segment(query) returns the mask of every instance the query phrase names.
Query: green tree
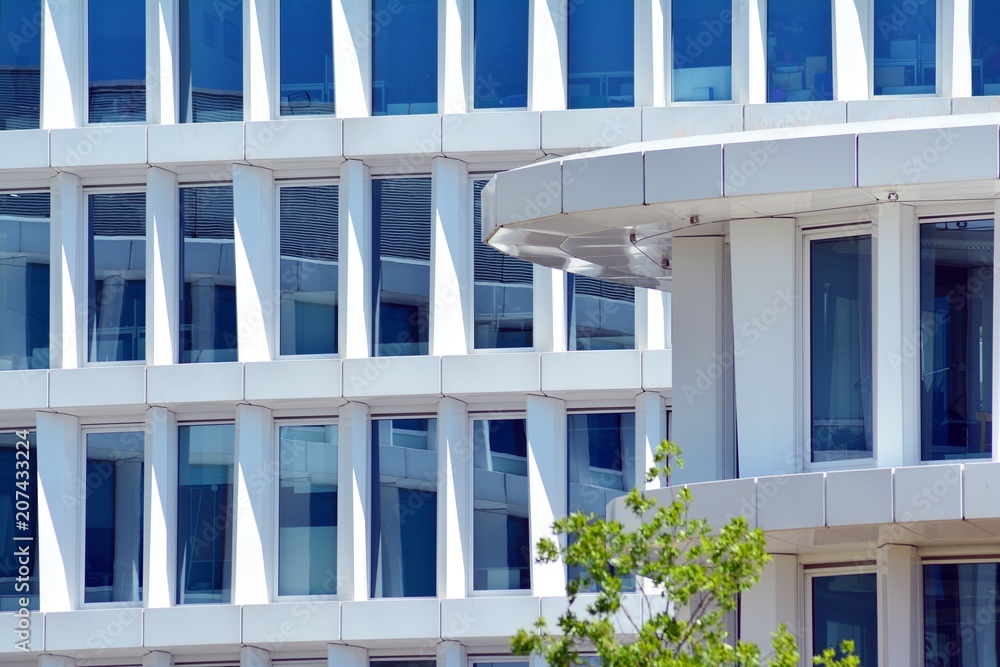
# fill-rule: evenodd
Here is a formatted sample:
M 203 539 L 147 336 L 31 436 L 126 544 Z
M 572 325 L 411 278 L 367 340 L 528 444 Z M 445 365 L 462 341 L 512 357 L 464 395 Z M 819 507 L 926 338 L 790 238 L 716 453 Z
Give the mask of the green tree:
M 763 531 L 749 528 L 744 517 L 734 518 L 715 533 L 705 520 L 687 516 L 692 496 L 688 488 L 676 488 L 669 504 L 660 505 L 637 488 L 626 495 L 624 504 L 639 520 L 637 528 L 627 531 L 621 523 L 578 512 L 555 521 L 552 533 L 564 539 L 565 547 L 550 538 L 539 540 L 538 562 L 562 562 L 578 573 L 567 582 L 568 610 L 558 618 L 558 631 L 550 631 L 544 618 L 540 618 L 533 629 L 520 629 L 511 640 L 512 652 L 523 655 L 534 653 L 543 657 L 550 667 L 571 667 L 582 663 L 580 650 L 595 652 L 605 667 L 693 667 L 727 665 L 750 667 L 762 665 L 759 646 L 746 642 L 727 643 L 726 615 L 736 609 L 738 595 L 755 586 L 768 559 Z M 793 635 L 782 624 L 773 635 L 772 652 L 766 663 L 771 667 L 797 667 L 800 655 Z M 647 473 L 647 480 L 670 476 L 672 464 L 683 465 L 676 445 L 664 440 L 656 455 L 656 465 Z M 646 582 L 637 586 L 643 606 L 642 620 L 635 618 L 623 604 L 623 574 L 636 575 Z M 832 648 L 814 659 L 815 664 L 827 667 L 860 667 L 851 642 L 843 642 L 840 658 Z M 575 603 L 580 593 L 596 592 L 583 614 Z

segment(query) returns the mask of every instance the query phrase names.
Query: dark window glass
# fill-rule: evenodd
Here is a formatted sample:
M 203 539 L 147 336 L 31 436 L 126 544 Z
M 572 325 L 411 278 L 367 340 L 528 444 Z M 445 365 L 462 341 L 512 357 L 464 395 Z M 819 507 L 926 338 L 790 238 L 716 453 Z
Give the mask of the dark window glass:
M 615 0 L 568 0 L 568 109 L 634 106 L 634 8 L 632 3 Z
M 627 413 L 572 414 L 568 416 L 569 512 L 579 511 L 605 517 L 607 503 L 622 495 L 635 486 L 635 414 Z
M 179 0 L 180 16 L 179 82 L 180 86 L 180 123 L 196 122 L 243 121 L 243 75 L 242 52 L 243 15 L 242 0 Z
M 474 332 L 475 348 L 531 348 L 533 344 L 533 265 L 500 252 L 482 242 L 482 224 L 481 191 L 489 181 L 477 180 L 474 184 Z
M 335 108 L 334 90 L 332 4 L 329 0 L 280 0 L 280 59 L 281 115 L 332 114 Z
M 901 3 L 896 0 L 874 0 L 874 91 L 875 95 L 935 94 L 936 68 L 936 2 L 929 0 Z
M 231 599 L 231 570 L 233 539 L 233 496 L 235 429 L 234 424 L 179 426 L 177 523 L 178 577 L 177 604 L 229 603 Z
M 373 598 L 436 596 L 437 484 L 436 419 L 385 419 L 372 421 L 372 445 L 373 471 L 371 568 Z
M 475 420 L 474 425 L 474 456 L 475 460 L 474 495 L 474 590 L 509 590 L 530 589 L 530 565 L 531 553 L 529 529 L 529 494 L 527 472 L 527 443 L 525 419 L 508 420 Z
M 375 356 L 423 355 L 428 353 L 429 338 L 431 199 L 431 180 L 426 178 L 373 180 L 373 212 L 375 263 L 377 270 L 374 277 L 375 309 Z
M 529 0 L 475 0 L 475 69 L 474 108 L 527 108 L 528 47 L 528 29 Z
M 372 28 L 373 42 L 373 80 L 372 103 L 373 115 L 437 114 L 437 26 L 437 0 L 373 0 Z
M 142 122 L 146 121 L 145 3 L 134 0 L 88 0 L 88 13 L 89 123 Z
M 813 461 L 829 461 L 871 457 L 873 449 L 872 314 L 872 246 L 871 235 L 811 241 L 810 246 L 810 317 L 811 445 Z
M 673 74 L 672 81 L 674 101 L 732 100 L 732 0 L 673 0 L 671 7 L 671 24 L 673 44 Z
M 972 220 L 920 225 L 921 439 L 923 460 L 939 460 L 955 458 L 991 458 L 992 402 L 992 352 L 994 225 L 993 220 Z
M 569 350 L 581 350 L 633 349 L 635 345 L 635 324 L 634 287 L 568 273 L 568 291 L 572 298 L 569 303 Z
M 334 595 L 337 591 L 337 425 L 305 426 L 281 426 L 279 433 L 280 491 L 279 500 L 279 574 L 278 595 Z
M 1000 634 L 996 618 L 1000 583 L 1000 566 L 996 563 L 959 563 L 923 565 L 923 591 L 925 664 L 946 667 L 959 667 L 997 664 L 1000 659 Z
M 1000 0 L 972 0 L 972 84 L 973 95 L 1000 95 Z
M 832 6 L 830 0 L 769 0 L 767 4 L 767 22 L 768 102 L 823 100 L 833 100 L 832 51 Z
M 28 194 L 0 194 L 0 285 L 4 286 L 0 294 L 0 369 L 43 369 L 49 367 L 50 240 L 49 193 Z
M 114 194 L 95 194 L 89 196 L 90 243 L 89 255 L 88 324 L 89 337 L 88 356 L 89 361 L 132 361 L 145 359 L 145 193 L 118 193 Z
M 237 361 L 237 311 L 236 306 L 233 195 L 232 186 L 199 188 L 181 188 L 180 193 L 182 239 L 181 258 L 181 336 L 180 359 L 182 363 L 199 362 Z
M 843 640 L 854 640 L 855 652 L 861 659 L 861 665 L 879 665 L 878 653 L 877 622 L 876 573 L 863 574 L 816 577 L 812 578 L 812 615 L 813 653 L 818 654 L 827 648 L 836 648 L 840 657 L 839 648 Z
M 144 435 L 142 431 L 107 433 L 89 433 L 86 437 L 87 456 L 86 473 L 85 597 L 85 602 L 140 602 L 142 598 L 143 570 Z
M 0 81 L 0 130 L 35 129 L 40 127 L 40 77 L 42 21 L 41 0 L 3 0 L 0 4 Z
M 0 432 L 0 507 L 5 537 L 0 543 L 0 611 L 15 611 L 21 608 L 20 598 L 28 598 L 28 608 L 37 611 L 39 607 L 39 584 L 37 566 L 37 512 L 36 437 L 35 431 Z M 25 545 L 29 545 L 27 563 L 20 562 L 24 556 L 17 555 Z M 29 573 L 25 579 L 20 569 L 24 565 Z M 27 516 L 16 514 L 23 511 Z
M 337 352 L 338 274 L 338 186 L 288 187 L 280 189 L 280 353 L 284 355 L 309 354 L 331 354 Z

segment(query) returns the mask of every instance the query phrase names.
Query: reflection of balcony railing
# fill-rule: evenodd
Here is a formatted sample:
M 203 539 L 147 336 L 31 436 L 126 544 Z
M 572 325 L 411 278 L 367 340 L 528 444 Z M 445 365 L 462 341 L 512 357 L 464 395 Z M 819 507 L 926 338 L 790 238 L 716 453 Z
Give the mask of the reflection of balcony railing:
M 89 93 L 89 112 L 88 121 L 93 122 L 144 122 L 146 118 L 146 93 L 144 81 L 114 81 L 101 84 L 91 85 Z
M 527 589 L 530 585 L 530 567 L 474 567 L 474 589 L 479 590 L 510 590 Z
M 40 111 L 40 68 L 0 68 L 0 129 L 34 129 L 39 127 Z

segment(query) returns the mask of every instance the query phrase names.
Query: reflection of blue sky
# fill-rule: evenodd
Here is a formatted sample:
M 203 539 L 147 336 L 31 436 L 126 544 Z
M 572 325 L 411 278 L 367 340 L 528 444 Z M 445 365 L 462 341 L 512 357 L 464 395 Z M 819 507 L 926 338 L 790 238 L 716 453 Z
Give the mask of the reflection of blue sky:
M 136 81 L 145 79 L 145 3 L 134 0 L 89 0 L 88 9 L 88 55 L 89 79 L 91 83 L 114 81 Z
M 373 26 L 373 75 L 374 85 L 373 106 L 375 115 L 388 114 L 433 113 L 437 112 L 437 0 L 373 0 L 373 13 L 375 19 Z
M 40 4 L 39 0 L 3 0 L 0 4 L 0 33 L 3 37 L 0 41 L 0 67 L 40 67 L 40 30 L 39 26 Z
M 280 79 L 283 96 L 298 90 L 314 91 L 318 89 L 328 91 L 331 98 L 323 101 L 332 103 L 332 91 L 333 79 L 332 6 L 329 0 L 283 0 L 280 4 Z

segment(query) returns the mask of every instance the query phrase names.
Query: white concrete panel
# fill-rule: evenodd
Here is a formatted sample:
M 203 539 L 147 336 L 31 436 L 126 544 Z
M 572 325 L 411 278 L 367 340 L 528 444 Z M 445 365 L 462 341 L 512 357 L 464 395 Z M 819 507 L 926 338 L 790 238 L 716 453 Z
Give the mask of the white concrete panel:
M 409 357 L 376 357 L 365 359 L 346 359 L 343 363 L 343 385 L 345 398 L 409 395 L 441 395 L 441 357 L 411 356 Z
M 19 169 L 32 169 L 47 168 L 49 164 L 49 132 L 45 130 L 16 130 L 0 132 L 0 169 L 6 170 Z
M 459 114 L 466 112 L 473 104 L 469 91 L 471 90 L 473 76 L 473 31 L 468 29 L 473 20 L 474 6 L 464 0 L 445 0 L 438 3 L 437 29 L 438 39 L 437 59 L 438 107 L 442 113 Z
M 146 292 L 146 360 L 149 365 L 163 365 L 177 363 L 178 356 L 180 281 L 179 271 L 180 253 L 180 236 L 178 232 L 179 210 L 179 197 L 176 174 L 160 168 L 151 168 L 147 170 L 146 207 L 146 265 L 147 269 Z
M 467 599 L 445 599 L 441 601 L 441 636 L 446 639 L 464 640 L 470 638 L 500 638 L 504 640 L 515 633 L 517 629 L 532 627 L 539 616 L 540 608 L 539 598 L 516 596 L 514 597 L 478 597 Z M 547 618 L 551 622 L 555 618 Z
M 586 109 L 555 111 L 543 111 L 541 123 L 542 132 L 541 140 L 543 151 L 575 150 L 590 150 L 633 143 L 641 141 L 642 130 L 641 109 L 635 108 L 616 107 L 603 109 Z
M 717 105 L 702 105 L 659 107 L 646 107 L 641 109 L 642 121 L 641 141 L 650 141 L 682 137 L 738 132 L 743 129 L 743 107 L 738 104 L 719 104 Z
M 470 435 L 468 406 L 463 402 L 451 397 L 444 397 L 439 401 L 437 416 L 437 478 L 438 482 L 437 505 L 437 595 L 441 598 L 461 598 L 465 596 L 469 579 L 466 567 L 472 563 L 468 557 L 472 552 L 472 463 L 474 456 L 474 447 Z
M 801 528 L 821 527 L 825 525 L 825 489 L 823 473 L 811 473 L 807 474 L 774 476 L 757 478 L 757 502 L 758 526 L 765 531 Z
M 218 122 L 216 123 L 189 123 L 173 125 L 149 125 L 148 130 L 148 161 L 152 164 L 165 164 L 204 161 L 234 162 L 244 160 L 244 128 L 242 122 Z
M 45 615 L 46 635 L 46 651 L 96 650 L 100 651 L 122 648 L 138 649 L 142 647 L 142 629 L 143 625 L 141 608 L 129 608 L 125 609 L 89 609 L 85 611 L 51 612 Z
M 446 395 L 508 393 L 526 393 L 541 390 L 541 365 L 539 353 L 510 353 L 496 352 L 471 355 L 448 356 L 442 357 L 442 392 Z
M 340 644 L 327 644 L 327 665 L 341 667 L 369 667 L 368 653 L 367 649 L 363 647 Z
M 438 638 L 440 634 L 439 599 L 381 599 L 361 602 L 357 601 L 345 601 L 342 606 L 342 637 L 343 641 L 399 639 L 397 640 Z
M 660 390 L 673 388 L 673 349 L 666 350 L 643 350 L 641 365 L 642 376 L 642 388 L 646 390 Z
M 911 184 L 998 178 L 998 146 L 997 125 L 861 134 L 858 138 L 858 185 L 863 186 L 883 185 L 892 186 Z
M 952 107 L 951 111 L 952 115 L 978 114 L 985 113 L 993 113 L 1000 112 L 1000 97 L 994 96 L 979 96 L 952 99 Z
M 277 106 L 274 96 L 278 89 L 275 83 L 278 78 L 278 49 L 276 7 L 272 0 L 248 0 L 242 3 L 243 23 L 243 64 L 244 118 L 249 121 L 258 121 L 270 119 Z
M 50 267 L 50 363 L 52 368 L 78 368 L 86 357 L 85 342 L 87 327 L 87 314 L 85 308 L 77 306 L 87 301 L 87 228 L 82 187 L 79 176 L 66 172 L 57 174 L 51 181 L 50 198 L 50 246 L 52 250 L 52 261 Z
M 363 118 L 348 118 L 344 120 L 344 137 L 343 141 L 344 155 L 349 158 L 382 156 L 386 155 L 397 156 L 400 166 L 407 165 L 416 168 L 418 162 L 422 163 L 423 171 L 429 171 L 431 158 L 441 153 L 441 116 L 433 114 L 416 115 L 382 116 Z M 410 168 L 411 172 L 418 169 Z
M 145 125 L 108 125 L 100 124 L 77 129 L 60 129 L 51 131 L 51 163 L 54 168 L 68 168 L 119 165 L 144 165 L 147 161 L 147 141 Z
M 618 389 L 633 389 L 641 386 L 641 352 L 636 350 L 604 350 L 588 352 L 584 354 L 577 352 L 546 352 L 541 355 L 542 392 L 600 391 L 608 391 Z
M 178 25 L 179 19 L 178 0 L 153 0 L 146 12 L 146 59 L 147 123 L 173 124 L 177 122 L 177 84 L 174 78 L 174 64 L 175 56 L 179 55 L 179 34 Z
M 431 270 L 430 301 L 436 306 L 429 311 L 429 351 L 430 355 L 461 354 L 467 353 L 472 346 L 467 334 L 472 329 L 472 251 L 469 230 L 472 224 L 468 203 L 471 198 L 471 184 L 466 163 L 457 160 L 438 157 L 432 161 L 432 198 Z
M 442 151 L 449 156 L 459 154 L 500 152 L 506 154 L 512 152 L 541 153 L 541 116 L 539 112 L 531 111 L 511 111 L 444 115 L 442 119 Z
M 26 657 L 26 652 L 17 646 L 22 642 L 26 642 L 22 646 L 31 652 L 38 652 L 43 650 L 45 637 L 45 616 L 38 612 L 30 612 L 27 620 L 19 618 L 12 613 L 5 613 L 0 616 L 0 631 L 8 640 L 0 643 L 0 655 Z M 23 627 L 26 622 L 28 627 Z
M 834 92 L 838 100 L 866 100 L 869 96 L 870 87 L 869 80 L 872 70 L 869 66 L 868 57 L 873 53 L 872 40 L 872 32 L 869 28 L 871 13 L 871 5 L 868 0 L 833 0 L 834 27 L 833 32 L 834 44 L 832 70 L 834 79 Z
M 965 465 L 963 473 L 963 514 L 965 519 L 995 518 L 1000 516 L 1000 463 L 971 463 Z
M 562 271 L 542 266 L 536 264 L 533 269 L 533 348 L 539 351 L 566 351 L 568 345 L 567 326 L 568 328 L 567 289 L 566 274 Z
M 752 478 L 707 482 L 689 485 L 692 499 L 689 512 L 689 517 L 706 519 L 713 528 L 717 530 L 723 525 L 738 516 L 746 517 L 750 528 L 757 527 L 756 480 Z M 667 506 L 673 499 L 671 488 L 669 487 L 657 492 L 656 497 L 658 506 Z
M 772 633 L 783 623 L 791 629 L 798 627 L 800 593 L 798 584 L 802 578 L 796 556 L 792 554 L 780 554 L 773 554 L 771 562 L 764 566 L 759 582 L 748 591 L 741 595 L 740 614 L 740 640 L 753 642 L 762 647 L 770 647 Z
M 369 357 L 372 335 L 372 249 L 371 212 L 372 198 L 370 173 L 368 167 L 358 160 L 348 160 L 340 170 L 338 227 L 339 243 L 338 283 L 339 287 L 338 320 L 338 350 L 343 358 Z
M 342 362 L 338 359 L 283 359 L 278 361 L 266 362 L 253 362 L 245 364 L 245 399 L 250 400 L 338 399 L 342 396 Z
M 243 365 L 239 363 L 195 363 L 164 366 L 148 366 L 147 371 L 147 401 L 152 404 L 168 404 L 219 401 L 239 401 L 243 399 Z
M 844 123 L 847 121 L 847 103 L 839 101 L 808 101 L 806 102 L 792 102 L 777 104 L 749 104 L 744 107 L 744 127 L 745 131 Z
M 79 554 L 83 548 L 83 540 L 79 528 L 78 509 L 82 503 L 80 480 L 84 478 L 83 460 L 78 418 L 69 415 L 40 412 L 36 416 L 37 441 L 36 456 L 37 491 L 37 540 L 36 563 L 39 585 L 39 610 L 44 611 L 68 611 L 74 608 L 83 585 Z
M 46 129 L 80 127 L 84 124 L 84 110 L 87 97 L 84 68 L 84 31 L 80 29 L 84 24 L 85 5 L 81 3 L 68 3 L 63 0 L 43 0 L 41 8 L 42 51 L 41 56 L 41 105 L 40 121 L 41 127 Z M 7 36 L 16 55 L 18 49 L 15 45 L 16 34 L 12 32 Z
M 644 157 L 645 203 L 649 204 L 721 197 L 723 193 L 722 183 L 723 165 L 723 146 L 717 145 L 646 151 Z
M 838 136 L 795 138 L 779 140 L 725 144 L 724 152 L 724 190 L 726 196 L 766 194 L 854 187 L 855 183 L 855 137 L 851 135 Z
M 920 632 L 919 612 L 922 602 L 921 594 L 922 572 L 920 559 L 914 546 L 894 544 L 887 544 L 879 547 L 877 551 L 879 648 L 881 657 L 880 663 L 890 665 L 919 664 L 925 637 Z
M 278 255 L 275 251 L 275 242 L 278 237 L 276 215 L 274 177 L 271 170 L 237 164 L 233 166 L 234 228 L 235 242 L 235 275 L 238 288 L 236 292 L 238 351 L 239 360 L 244 362 L 269 360 L 275 357 L 277 328 L 274 323 L 281 306 L 277 302 L 278 286 L 276 282 Z
M 370 411 L 366 404 L 351 402 L 340 407 L 338 425 L 338 454 L 337 561 L 338 597 L 343 600 L 367 600 L 370 594 L 369 579 L 369 562 L 367 548 L 367 533 L 371 495 L 371 482 Z
M 0 371 L 0 402 L 6 410 L 25 409 L 40 409 L 48 406 L 49 395 L 49 371 L 45 370 Z
M 267 121 L 249 122 L 245 124 L 245 141 L 246 159 L 251 162 L 277 160 L 325 158 L 334 158 L 342 156 L 343 122 L 340 118 L 323 117 L 303 118 L 292 119 L 284 118 Z
M 825 497 L 826 507 L 826 522 L 828 526 L 844 526 L 868 524 L 891 523 L 893 519 L 893 489 L 892 470 L 888 468 L 827 472 Z
M 236 409 L 236 441 L 235 446 L 236 474 L 234 494 L 235 508 L 232 567 L 233 571 L 232 601 L 236 604 L 262 604 L 270 601 L 274 583 L 275 561 L 273 545 L 277 540 L 274 515 L 274 499 L 278 494 L 276 481 L 280 474 L 274 438 L 275 426 L 271 411 L 258 406 L 238 405 Z
M 146 482 L 144 490 L 144 533 L 146 537 L 143 548 L 144 569 L 146 584 L 143 592 L 145 605 L 150 608 L 168 607 L 174 604 L 176 593 L 176 552 L 177 532 L 176 528 L 178 431 L 175 414 L 163 408 L 154 407 L 147 410 L 145 417 L 144 472 Z
M 911 98 L 856 100 L 848 102 L 848 122 L 856 122 L 905 118 L 950 115 L 950 99 L 944 98 L 924 97 L 926 98 Z
M 637 631 L 633 622 L 640 623 L 643 616 L 645 604 L 640 595 L 626 593 L 622 595 L 622 610 L 610 618 L 617 634 L 633 634 Z M 561 630 L 556 626 L 556 620 L 570 608 L 568 597 L 541 597 L 541 614 L 548 622 L 549 630 L 558 635 L 562 634 Z M 578 617 L 587 617 L 587 607 L 596 601 L 596 594 L 590 593 L 584 593 L 579 596 L 571 607 Z
M 565 109 L 567 105 L 566 97 L 568 0 L 538 0 L 530 4 L 528 62 L 528 107 L 535 110 Z
M 500 225 L 558 214 L 562 212 L 562 165 L 558 162 L 551 162 L 526 168 L 513 170 L 496 175 L 496 224 Z
M 627 206 L 638 206 L 644 203 L 643 156 L 638 151 L 623 154 L 570 158 L 563 161 L 563 209 L 566 213 Z
M 894 518 L 897 523 L 920 522 L 957 519 L 962 519 L 962 491 L 961 493 L 962 466 L 958 464 L 900 468 L 896 469 L 894 475 Z
M 241 643 L 241 607 L 236 605 L 188 605 L 168 608 L 148 609 L 144 611 L 144 646 L 148 648 L 162 647 L 237 644 Z
M 526 427 L 528 446 L 529 512 L 529 543 L 532 547 L 531 570 L 532 591 L 536 595 L 561 595 L 565 592 L 566 570 L 560 558 L 553 562 L 545 563 L 537 562 L 534 557 L 535 547 L 542 538 L 552 538 L 550 527 L 554 520 L 567 514 L 568 467 L 566 449 L 567 427 L 565 402 L 557 399 L 529 394 L 526 398 Z
M 647 472 L 657 464 L 655 456 L 661 442 L 666 439 L 667 427 L 666 407 L 664 397 L 656 392 L 642 392 L 637 395 L 635 401 L 635 435 L 634 454 L 635 458 L 634 475 L 632 480 L 626 480 L 626 486 L 632 484 L 637 488 L 649 490 L 659 488 L 664 480 L 662 475 L 650 481 L 646 480 Z
M 278 650 L 290 643 L 299 642 L 319 642 L 338 641 L 340 637 L 340 603 L 335 601 L 302 601 L 293 603 L 278 603 L 254 605 L 244 605 L 242 623 L 243 632 L 242 641 L 247 644 L 264 645 L 274 650 Z
M 100 405 L 108 406 L 121 405 L 140 405 L 146 403 L 146 367 L 139 365 L 133 366 L 111 366 L 99 367 L 93 366 L 80 369 L 67 369 L 50 371 L 50 404 L 52 408 Z

